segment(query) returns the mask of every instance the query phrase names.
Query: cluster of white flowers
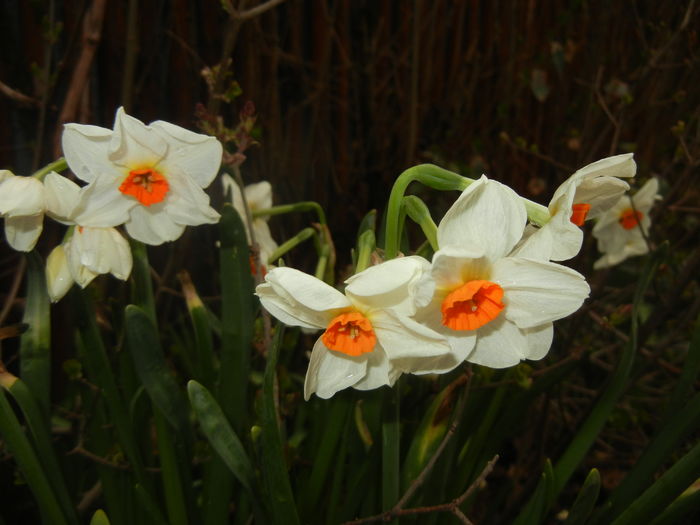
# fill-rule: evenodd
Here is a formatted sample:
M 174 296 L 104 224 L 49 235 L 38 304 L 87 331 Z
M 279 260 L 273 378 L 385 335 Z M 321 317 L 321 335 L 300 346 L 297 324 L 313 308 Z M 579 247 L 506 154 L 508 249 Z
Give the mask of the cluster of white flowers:
M 209 204 L 209 198 L 204 190 L 218 174 L 222 158 L 222 146 L 216 138 L 196 133 L 163 121 L 157 121 L 147 125 L 128 115 L 121 108 L 117 111 L 113 130 L 90 125 L 67 124 L 62 135 L 62 147 L 69 168 L 86 185 L 80 186 L 55 172 L 50 172 L 43 182 L 36 178 L 16 176 L 7 171 L 0 171 L 0 212 L 5 218 L 6 236 L 10 245 L 19 251 L 32 251 L 42 230 L 44 214 L 71 227 L 63 243 L 52 250 L 47 261 L 47 282 L 51 300 L 58 301 L 75 282 L 84 288 L 97 274 L 110 273 L 120 279 L 127 279 L 133 266 L 129 243 L 116 228 L 122 226 L 131 238 L 154 246 L 179 238 L 185 227 L 217 222 L 220 216 Z
M 326 399 L 348 386 L 363 390 L 394 384 L 402 373 L 424 374 L 448 372 L 465 361 L 495 368 L 511 367 L 523 360 L 539 360 L 549 352 L 553 336 L 553 322 L 576 312 L 590 292 L 583 275 L 556 262 L 570 259 L 579 253 L 584 235 L 579 227 L 589 218 L 599 219 L 595 231 L 609 264 L 622 260 L 619 247 L 622 242 L 628 255 L 635 253 L 619 232 L 607 234 L 605 229 L 617 227 L 631 235 L 637 224 L 648 227 L 647 213 L 657 191 L 654 178 L 632 201 L 622 195 L 630 186 L 620 178 L 634 177 L 636 166 L 631 155 L 619 155 L 593 163 L 577 171 L 557 189 L 546 213 L 529 225 L 526 204 L 512 189 L 485 176 L 468 186 L 438 224 L 437 237 L 439 248 L 430 262 L 415 255 L 388 260 L 360 272 L 347 280 L 344 294 L 312 276 L 287 267 L 272 269 L 256 290 L 263 306 L 275 317 L 287 325 L 324 330 L 313 347 L 305 384 L 305 398 L 315 394 Z
M 304 388 L 307 400 L 314 393 L 326 399 L 347 386 L 365 390 L 393 384 L 402 373 L 424 374 L 448 372 L 465 361 L 495 368 L 511 367 L 523 360 L 542 359 L 552 346 L 553 322 L 576 312 L 590 292 L 584 276 L 558 263 L 575 257 L 582 247 L 583 233 L 580 227 L 589 219 L 597 219 L 593 232 L 603 256 L 594 265 L 599 269 L 648 251 L 649 211 L 658 196 L 658 181 L 652 178 L 633 198 L 624 194 L 630 187 L 623 179 L 634 177 L 637 167 L 630 153 L 602 159 L 577 171 L 557 189 L 547 208 L 522 199 L 510 188 L 484 176 L 468 185 L 437 226 L 437 249 L 431 262 L 418 256 L 401 257 L 377 264 L 347 279 L 344 294 L 316 278 L 288 266 L 269 270 L 256 292 L 263 306 L 281 322 L 309 330 L 324 330 L 313 348 Z M 56 302 L 76 283 L 85 288 L 98 274 L 109 273 L 125 281 L 132 270 L 131 247 L 117 228 L 122 227 L 131 238 L 155 246 L 178 238 L 186 226 L 218 222 L 219 217 L 204 190 L 216 177 L 222 160 L 222 147 L 218 140 L 159 120 L 147 125 L 118 109 L 113 130 L 89 125 L 66 124 L 61 142 L 68 166 L 84 186 L 52 171 L 42 180 L 0 171 L 0 208 L 9 244 L 17 250 L 32 251 L 42 230 L 44 214 L 70 227 L 63 243 L 53 249 L 47 260 L 47 279 L 50 298 Z M 244 198 L 251 212 L 272 208 L 272 189 L 267 181 L 241 188 L 226 174 L 222 185 L 245 223 L 249 242 L 256 240 L 264 267 L 278 247 L 264 217 L 247 221 Z

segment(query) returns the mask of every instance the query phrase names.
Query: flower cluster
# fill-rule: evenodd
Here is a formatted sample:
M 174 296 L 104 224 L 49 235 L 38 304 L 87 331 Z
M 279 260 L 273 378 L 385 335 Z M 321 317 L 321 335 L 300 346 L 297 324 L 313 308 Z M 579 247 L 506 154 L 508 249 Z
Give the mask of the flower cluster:
M 47 278 L 50 298 L 58 301 L 75 282 L 84 288 L 97 274 L 110 273 L 120 279 L 127 279 L 131 271 L 132 262 L 129 244 L 116 228 L 123 226 L 130 238 L 155 246 L 179 238 L 185 227 L 217 222 L 220 216 L 209 204 L 209 198 L 204 191 L 218 173 L 222 157 L 222 147 L 217 139 L 190 131 L 161 120 L 146 125 L 118 108 L 113 129 L 72 123 L 65 126 L 62 138 L 62 147 L 68 167 L 85 184 L 81 186 L 55 172 L 48 173 L 43 181 L 38 177 L 18 177 L 7 171 L 0 171 L 0 212 L 5 218 L 6 235 L 10 246 L 21 251 L 32 251 L 41 232 L 44 214 L 70 227 L 62 244 L 53 249 L 47 260 Z
M 464 361 L 494 368 L 512 367 L 523 360 L 539 360 L 549 352 L 553 337 L 553 322 L 576 312 L 590 292 L 583 275 L 557 262 L 573 258 L 581 249 L 583 234 L 581 227 L 587 219 L 598 219 L 594 232 L 609 264 L 621 261 L 620 250 L 629 255 L 639 252 L 637 237 L 643 235 L 636 226 L 648 228 L 648 211 L 656 193 L 654 178 L 631 201 L 623 195 L 630 186 L 622 179 L 633 177 L 637 169 L 631 155 L 620 155 L 595 162 L 577 171 L 557 189 L 547 209 L 525 200 L 508 187 L 484 176 L 468 185 L 437 226 L 437 248 L 430 262 L 416 255 L 383 261 L 360 272 L 346 280 L 344 294 L 320 280 L 291 268 L 273 268 L 255 291 L 269 313 L 287 325 L 323 331 L 313 347 L 305 383 L 305 398 L 314 394 L 326 399 L 347 386 L 362 390 L 394 384 L 402 373 L 424 374 L 449 372 Z M 631 237 L 605 231 L 617 226 Z

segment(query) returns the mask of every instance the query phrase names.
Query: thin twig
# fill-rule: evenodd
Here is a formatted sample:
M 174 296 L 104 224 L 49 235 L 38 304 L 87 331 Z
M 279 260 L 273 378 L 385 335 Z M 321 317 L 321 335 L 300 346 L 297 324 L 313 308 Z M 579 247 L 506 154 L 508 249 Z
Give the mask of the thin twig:
M 40 106 L 40 101 L 36 99 L 26 95 L 12 88 L 0 80 L 0 93 L 13 100 L 21 104 L 33 106 Z
M 26 258 L 22 256 L 19 263 L 16 268 L 14 277 L 10 288 L 7 294 L 2 310 L 0 313 L 0 325 L 2 325 L 10 311 L 14 302 L 23 278 L 26 266 Z

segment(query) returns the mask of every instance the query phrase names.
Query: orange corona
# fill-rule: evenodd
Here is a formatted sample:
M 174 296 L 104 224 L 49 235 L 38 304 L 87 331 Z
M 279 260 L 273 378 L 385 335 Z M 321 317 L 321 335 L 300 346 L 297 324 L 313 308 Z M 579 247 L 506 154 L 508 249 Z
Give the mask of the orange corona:
M 372 352 L 376 344 L 376 336 L 370 322 L 365 316 L 358 312 L 351 312 L 338 315 L 332 319 L 322 337 L 322 340 L 326 347 L 332 350 L 340 352 L 350 356 L 357 356 L 367 353 Z
M 635 228 L 640 222 L 643 217 L 643 214 L 630 208 L 623 211 L 620 215 L 619 220 L 620 225 L 625 229 L 628 230 Z
M 159 172 L 151 168 L 137 169 L 131 170 L 126 178 L 119 187 L 119 191 L 126 195 L 132 196 L 145 206 L 149 206 L 163 201 L 169 189 L 169 185 L 165 177 Z
M 496 318 L 505 306 L 502 302 L 503 290 L 498 284 L 484 280 L 474 280 L 466 283 L 459 288 L 451 292 L 442 302 L 441 309 L 443 315 L 442 324 L 454 330 L 474 330 L 486 324 Z
M 578 226 L 583 226 L 587 216 L 588 212 L 590 211 L 591 205 L 586 203 L 573 204 L 572 209 L 571 222 Z

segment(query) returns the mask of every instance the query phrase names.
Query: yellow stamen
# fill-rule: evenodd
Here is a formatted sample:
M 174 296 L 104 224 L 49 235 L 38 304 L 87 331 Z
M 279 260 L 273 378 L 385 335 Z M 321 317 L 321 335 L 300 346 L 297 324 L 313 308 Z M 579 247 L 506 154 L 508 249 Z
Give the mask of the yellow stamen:
M 134 196 L 142 205 L 148 206 L 163 201 L 169 189 L 169 185 L 165 177 L 159 172 L 151 168 L 137 169 L 131 170 L 126 178 L 119 187 L 119 191 L 126 195 Z
M 331 320 L 326 330 L 322 336 L 322 340 L 327 348 L 352 356 L 357 356 L 367 353 L 372 352 L 376 344 L 376 336 L 370 322 L 365 316 L 358 312 L 348 312 L 340 315 Z
M 484 280 L 474 280 L 466 283 L 459 288 L 451 292 L 442 302 L 441 309 L 443 315 L 442 324 L 454 330 L 474 330 L 488 323 L 497 317 L 505 306 L 501 301 L 503 296 L 503 289 L 497 284 Z

